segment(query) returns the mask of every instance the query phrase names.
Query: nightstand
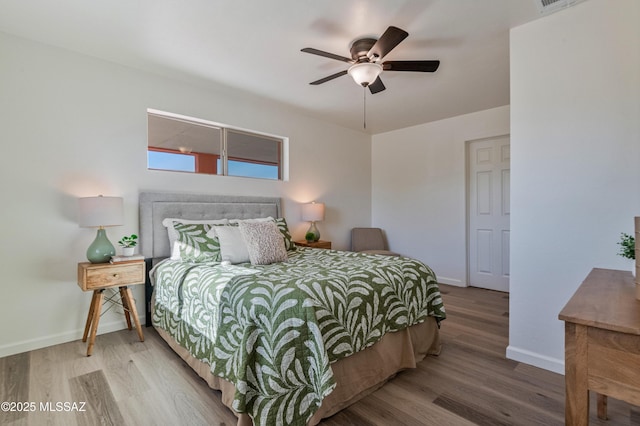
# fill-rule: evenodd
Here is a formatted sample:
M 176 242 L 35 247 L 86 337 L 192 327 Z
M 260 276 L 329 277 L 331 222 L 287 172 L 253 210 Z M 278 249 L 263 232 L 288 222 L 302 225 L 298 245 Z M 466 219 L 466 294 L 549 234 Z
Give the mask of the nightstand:
M 132 330 L 131 318 L 133 318 L 140 341 L 145 341 L 131 290 L 128 286 L 145 283 L 145 262 L 141 260 L 136 262 L 112 264 L 108 263 L 96 264 L 85 262 L 78 264 L 78 286 L 84 291 L 94 291 L 86 323 L 82 341 L 86 343 L 89 334 L 89 341 L 87 351 L 87 356 L 91 356 L 94 344 L 104 298 L 103 291 L 108 288 L 118 287 L 128 329 Z
M 295 241 L 295 245 L 302 247 L 318 248 L 325 249 L 331 249 L 331 241 L 325 241 L 321 240 L 314 242 L 309 242 L 305 240 L 301 240 L 303 241 Z

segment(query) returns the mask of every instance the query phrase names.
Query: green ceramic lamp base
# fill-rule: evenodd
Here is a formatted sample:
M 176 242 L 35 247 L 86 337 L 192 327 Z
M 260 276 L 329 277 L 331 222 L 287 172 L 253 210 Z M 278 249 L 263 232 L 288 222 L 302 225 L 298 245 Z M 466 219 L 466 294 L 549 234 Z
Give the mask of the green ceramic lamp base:
M 87 259 L 92 263 L 106 263 L 110 261 L 111 257 L 115 255 L 115 249 L 109 240 L 106 235 L 106 230 L 103 228 L 99 228 L 97 232 L 97 236 L 93 242 L 89 247 L 87 251 Z

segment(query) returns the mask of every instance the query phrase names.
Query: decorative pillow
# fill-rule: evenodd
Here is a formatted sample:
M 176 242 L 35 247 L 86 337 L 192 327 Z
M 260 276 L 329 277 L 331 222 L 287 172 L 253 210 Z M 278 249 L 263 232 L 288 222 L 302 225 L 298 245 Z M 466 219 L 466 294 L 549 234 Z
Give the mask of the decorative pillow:
M 228 224 L 230 220 L 226 219 L 221 219 L 215 220 L 211 219 L 195 220 L 176 218 L 166 218 L 161 222 L 167 229 L 171 252 L 173 259 L 174 247 L 175 241 L 177 240 L 179 235 L 175 228 L 174 224 L 198 224 L 215 225 Z
M 171 257 L 173 259 L 180 259 L 184 261 L 201 263 L 210 262 L 220 262 L 220 248 L 219 241 L 215 238 L 208 237 L 207 233 L 210 229 L 212 225 L 203 223 L 195 223 L 191 224 L 175 222 L 172 227 L 178 236 L 174 244 Z
M 267 222 L 240 222 L 239 229 L 244 239 L 252 265 L 264 265 L 287 260 L 287 253 L 283 237 L 275 222 L 271 221 Z
M 249 262 L 250 258 L 246 244 L 238 226 L 231 225 L 225 226 L 217 226 L 214 230 L 220 245 L 221 261 L 228 261 L 233 264 Z
M 296 250 L 296 246 L 292 239 L 291 235 L 288 228 L 285 218 L 279 218 L 274 220 L 284 239 L 285 247 L 287 251 L 292 251 Z
M 238 224 L 243 222 L 247 223 L 256 222 L 268 222 L 272 221 L 276 223 L 284 239 L 285 245 L 287 251 L 291 251 L 296 250 L 296 246 L 293 241 L 290 233 L 285 219 L 283 218 L 274 219 L 274 218 L 270 216 L 265 218 L 245 219 L 230 219 L 229 223 L 233 225 Z

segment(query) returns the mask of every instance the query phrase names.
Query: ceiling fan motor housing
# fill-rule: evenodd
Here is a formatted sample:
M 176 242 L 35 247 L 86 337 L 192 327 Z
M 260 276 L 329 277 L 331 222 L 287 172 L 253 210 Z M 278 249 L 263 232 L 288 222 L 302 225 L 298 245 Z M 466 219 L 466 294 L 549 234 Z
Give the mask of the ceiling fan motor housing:
M 350 50 L 351 56 L 356 63 L 364 62 L 368 62 L 371 60 L 368 56 L 369 51 L 377 41 L 376 39 L 368 38 L 362 38 L 354 41 L 351 45 Z M 374 61 L 379 58 L 372 58 Z

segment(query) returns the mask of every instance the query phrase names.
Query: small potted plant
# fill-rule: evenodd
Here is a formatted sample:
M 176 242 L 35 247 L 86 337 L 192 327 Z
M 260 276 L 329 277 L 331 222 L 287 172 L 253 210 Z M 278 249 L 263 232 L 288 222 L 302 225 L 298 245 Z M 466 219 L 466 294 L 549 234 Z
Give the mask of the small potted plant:
M 635 260 L 635 240 L 634 236 L 625 233 L 621 233 L 620 241 L 617 243 L 620 247 L 620 250 L 617 254 L 621 256 L 628 259 Z M 634 272 L 635 264 L 631 271 Z
M 123 256 L 132 256 L 134 253 L 135 247 L 137 244 L 138 235 L 134 234 L 128 236 L 124 236 L 117 242 L 122 248 Z

